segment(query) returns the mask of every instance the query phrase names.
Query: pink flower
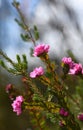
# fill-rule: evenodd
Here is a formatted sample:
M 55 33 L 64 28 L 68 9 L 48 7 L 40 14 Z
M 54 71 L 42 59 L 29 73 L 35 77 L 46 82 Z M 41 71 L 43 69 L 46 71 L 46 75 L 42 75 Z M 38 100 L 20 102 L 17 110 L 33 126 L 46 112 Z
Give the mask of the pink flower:
M 82 75 L 83 73 L 83 67 L 82 69 Z
M 35 68 L 30 74 L 31 79 L 32 78 L 37 78 L 35 77 L 40 76 L 44 74 L 44 69 L 41 67 L 37 68 Z
M 69 113 L 68 112 L 63 109 L 65 108 L 61 108 L 59 113 L 61 114 L 59 115 L 65 116 L 65 117 L 69 115 Z
M 13 85 L 12 84 L 8 84 L 6 87 L 6 92 L 9 93 L 13 90 Z
M 72 57 L 63 57 L 62 60 L 63 63 L 69 65 L 69 67 L 72 67 L 73 63 L 72 59 L 70 58 Z
M 62 121 L 59 121 L 59 125 L 62 127 L 66 124 Z
M 48 53 L 49 49 L 49 45 L 41 44 L 37 45 L 34 49 L 34 53 L 33 56 L 36 56 L 34 57 L 41 55 L 43 53 Z
M 24 98 L 21 96 L 17 96 L 15 100 L 13 101 L 12 106 L 13 107 L 13 111 L 17 113 L 17 115 L 20 115 L 22 112 L 21 106 L 23 101 L 24 101 Z
M 83 113 L 82 113 L 78 115 L 77 118 L 81 121 L 83 121 Z
M 78 74 L 82 74 L 83 68 L 82 70 L 82 66 L 79 62 L 79 64 L 76 63 L 75 62 L 71 68 L 70 67 L 69 74 L 74 75 Z
M 68 67 L 69 71 L 68 69 L 68 74 L 74 75 L 83 74 L 83 71 L 82 64 L 78 63 L 74 63 L 74 61 L 72 61 L 71 57 L 67 58 L 68 57 L 64 57 L 62 60 L 63 63 L 67 65 L 68 65 L 69 69 Z M 63 65 L 63 67 L 64 67 L 64 66 Z

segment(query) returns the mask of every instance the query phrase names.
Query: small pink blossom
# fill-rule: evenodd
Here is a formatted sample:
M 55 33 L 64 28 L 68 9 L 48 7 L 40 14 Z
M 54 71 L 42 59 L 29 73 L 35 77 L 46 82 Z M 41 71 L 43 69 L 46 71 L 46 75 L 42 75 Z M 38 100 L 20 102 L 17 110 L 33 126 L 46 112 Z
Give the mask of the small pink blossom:
M 17 115 L 20 115 L 22 112 L 21 106 L 23 101 L 24 101 L 24 98 L 21 96 L 17 96 L 15 100 L 13 101 L 12 106 L 13 107 L 13 111 L 17 113 Z
M 43 53 L 48 53 L 49 49 L 49 45 L 42 44 L 38 44 L 40 45 L 37 45 L 34 49 L 33 57 L 34 55 L 35 57 L 41 55 Z
M 83 121 L 83 113 L 82 113 L 78 115 L 77 118 L 81 121 Z
M 63 57 L 62 60 L 63 63 L 69 65 L 69 67 L 72 67 L 73 63 L 72 59 L 70 58 L 72 57 Z
M 62 127 L 66 124 L 62 121 L 59 121 L 59 125 Z
M 79 65 L 78 63 L 74 63 L 72 67 L 71 69 L 70 67 L 69 74 L 74 75 L 78 74 L 82 74 L 83 69 L 82 71 L 82 66 L 79 62 Z
M 72 61 L 71 57 L 66 58 L 68 57 L 63 57 L 62 60 L 63 63 L 69 66 L 69 69 L 68 74 L 74 75 L 83 74 L 83 71 L 82 64 L 78 63 L 76 63 L 73 61 Z
M 59 113 L 61 114 L 59 115 L 65 116 L 65 117 L 69 115 L 68 111 L 65 111 L 64 108 L 61 108 Z
M 8 84 L 6 87 L 6 92 L 9 93 L 11 93 L 9 92 L 13 89 L 13 85 L 12 84 Z
M 37 78 L 35 77 L 40 76 L 44 74 L 44 69 L 40 66 L 39 68 L 35 68 L 30 74 L 31 79 L 32 78 Z

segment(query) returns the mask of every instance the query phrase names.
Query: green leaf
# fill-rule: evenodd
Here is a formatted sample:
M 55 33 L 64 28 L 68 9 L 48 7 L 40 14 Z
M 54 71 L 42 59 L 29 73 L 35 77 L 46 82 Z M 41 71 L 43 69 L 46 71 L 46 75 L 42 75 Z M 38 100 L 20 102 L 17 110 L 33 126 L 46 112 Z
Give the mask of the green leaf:
M 25 41 L 25 42 L 30 40 L 30 38 L 28 34 L 24 35 L 22 34 L 20 35 L 23 41 Z
M 25 29 L 25 28 L 24 24 L 17 19 L 15 18 L 16 23 L 22 28 Z
M 41 126 L 44 127 L 45 127 L 45 120 L 42 120 L 40 123 Z
M 34 32 L 35 38 L 37 41 L 39 38 L 39 32 L 37 31 Z
M 5 63 L 1 60 L 0 59 L 0 64 L 3 68 L 7 68 L 6 67 Z
M 23 59 L 23 62 L 26 63 L 27 63 L 27 59 L 25 54 L 22 55 Z
M 34 57 L 33 56 L 33 48 L 30 48 L 30 56 Z
M 40 39 L 39 38 L 39 33 L 36 25 L 34 25 L 34 35 L 36 40 Z
M 27 64 L 23 62 L 21 65 L 23 70 L 26 71 L 27 69 Z
M 19 55 L 17 53 L 16 58 L 19 64 L 20 62 L 21 64 L 21 60 Z
M 13 0 L 12 5 L 15 7 L 19 7 L 20 3 L 15 0 Z
M 34 31 L 38 31 L 37 27 L 38 26 L 34 25 Z
M 52 73 L 46 72 L 46 75 L 49 79 L 52 78 Z
M 34 94 L 33 97 L 33 101 L 41 101 L 41 99 L 38 94 Z

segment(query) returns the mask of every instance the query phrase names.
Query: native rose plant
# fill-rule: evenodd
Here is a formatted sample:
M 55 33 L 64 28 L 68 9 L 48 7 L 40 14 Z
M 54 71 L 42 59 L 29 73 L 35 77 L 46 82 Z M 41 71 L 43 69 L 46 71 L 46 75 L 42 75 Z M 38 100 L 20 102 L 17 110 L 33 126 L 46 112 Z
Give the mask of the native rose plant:
M 44 121 L 48 118 L 52 121 L 51 122 L 55 124 L 56 126 L 56 119 L 61 129 L 65 128 L 69 130 L 71 129 L 80 130 L 80 127 L 75 118 L 76 118 L 81 121 L 83 121 L 83 113 L 78 113 L 77 117 L 74 117 L 74 114 L 70 111 L 72 111 L 71 108 L 69 108 L 65 98 L 68 98 L 66 93 L 66 89 L 62 81 L 58 80 L 60 79 L 57 74 L 55 70 L 56 70 L 56 68 L 55 64 L 50 61 L 48 53 L 50 48 L 50 46 L 45 44 L 39 44 L 34 48 L 33 52 L 33 56 L 36 57 L 40 58 L 44 63 L 46 67 L 45 69 L 41 66 L 35 68 L 29 73 L 28 73 L 26 68 L 26 71 L 22 70 L 15 68 L 23 77 L 22 79 L 23 83 L 27 85 L 27 93 L 23 94 L 20 95 L 20 91 L 19 94 L 15 88 L 14 88 L 12 84 L 8 84 L 6 87 L 6 91 L 9 95 L 10 99 L 11 99 L 12 103 L 11 105 L 14 112 L 19 116 L 23 111 L 27 110 L 35 115 L 38 114 L 42 115 L 42 117 Z M 83 71 L 82 64 L 76 63 L 69 57 L 64 57 L 62 60 L 63 71 L 65 66 L 68 74 L 71 75 L 81 75 L 82 77 Z M 46 89 L 43 94 L 38 88 L 33 79 L 37 79 Z M 17 54 L 17 57 L 18 63 L 15 64 L 12 60 L 11 64 L 15 67 L 16 65 L 21 66 L 21 61 L 19 56 Z M 26 57 L 27 56 L 23 55 L 24 61 L 26 64 Z M 40 128 L 38 129 L 44 129 L 44 126 L 41 125 L 41 122 L 40 124 Z M 6 61 L 8 59 L 10 58 L 6 57 Z M 56 100 L 53 100 L 53 98 L 56 98 Z M 7 67 L 4 64 L 5 68 Z M 43 125 L 46 125 L 45 122 Z M 45 95 L 45 92 L 46 93 L 48 94 Z M 30 93 L 32 94 L 29 94 Z
M 9 97 L 11 101 L 11 105 L 13 112 L 15 112 L 17 116 L 19 116 L 27 111 L 28 111 L 29 116 L 31 117 L 32 125 L 34 130 L 49 130 L 51 129 L 48 124 L 48 122 L 51 123 L 56 127 L 57 125 L 57 129 L 68 130 L 81 130 L 80 123 L 81 122 L 82 124 L 83 120 L 83 112 L 80 108 L 79 103 L 74 99 L 73 98 L 71 94 L 69 94 L 67 85 L 64 82 L 64 77 L 65 79 L 68 75 L 71 76 L 79 76 L 81 79 L 83 76 L 83 69 L 82 64 L 74 62 L 71 57 L 63 57 L 61 63 L 61 67 L 63 71 L 63 73 L 61 70 L 61 75 L 57 73 L 57 65 L 55 61 L 51 61 L 49 57 L 50 46 L 46 44 L 42 43 L 36 44 L 37 41 L 39 37 L 37 28 L 38 27 L 34 26 L 34 35 L 32 35 L 30 30 L 29 28 L 24 21 L 24 19 L 19 7 L 21 5 L 17 2 L 15 1 L 14 0 L 13 5 L 17 10 L 20 15 L 21 21 L 20 23 L 20 21 L 16 19 L 16 21 L 22 28 L 25 32 L 26 33 L 21 35 L 22 39 L 25 41 L 31 40 L 33 42 L 34 46 L 32 54 L 33 55 L 35 61 L 35 57 L 39 58 L 42 62 L 44 66 L 34 67 L 30 73 L 28 70 L 28 63 L 27 58 L 25 54 L 22 55 L 21 59 L 19 55 L 16 56 L 17 62 L 12 61 L 3 51 L 0 51 L 0 55 L 8 62 L 10 63 L 12 67 L 10 69 L 1 59 L 0 61 L 0 65 L 4 68 L 10 73 L 17 75 L 21 75 L 22 79 L 23 84 L 24 82 L 25 88 L 25 93 L 23 90 L 23 92 L 14 87 L 11 83 L 6 86 L 6 91 L 9 95 Z M 71 108 L 71 105 L 74 105 L 78 107 L 78 111 L 74 113 Z M 74 103 L 70 105 L 69 99 L 70 100 Z

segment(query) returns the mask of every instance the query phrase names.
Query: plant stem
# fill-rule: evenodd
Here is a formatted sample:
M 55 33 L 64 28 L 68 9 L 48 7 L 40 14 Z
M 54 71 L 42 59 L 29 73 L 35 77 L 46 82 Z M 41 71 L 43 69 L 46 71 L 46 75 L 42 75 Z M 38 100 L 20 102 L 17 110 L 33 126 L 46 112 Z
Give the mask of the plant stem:
M 23 25 L 24 25 L 24 28 L 23 29 L 27 32 L 28 32 L 31 40 L 35 47 L 36 43 L 35 40 L 32 35 L 30 29 L 28 25 L 26 24 L 25 19 L 19 7 L 19 4 L 18 6 L 16 0 L 13 2 L 13 5 L 16 9 L 19 14 L 20 17 Z
M 37 117 L 35 112 L 33 112 L 33 115 L 37 122 L 37 127 L 38 125 L 39 130 L 43 130 L 41 126 L 38 118 Z

